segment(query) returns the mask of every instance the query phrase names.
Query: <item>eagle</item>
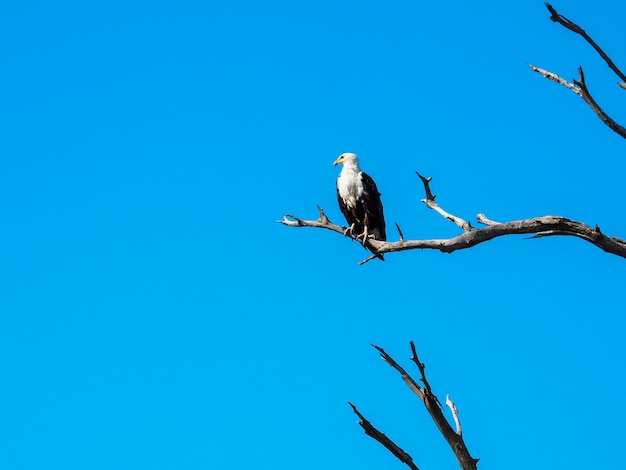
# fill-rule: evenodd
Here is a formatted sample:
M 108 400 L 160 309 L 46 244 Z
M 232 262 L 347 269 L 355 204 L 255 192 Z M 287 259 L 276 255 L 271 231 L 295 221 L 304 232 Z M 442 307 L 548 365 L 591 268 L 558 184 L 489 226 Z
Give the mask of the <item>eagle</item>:
M 344 164 L 336 183 L 338 203 L 341 211 L 345 217 L 349 227 L 347 232 L 361 240 L 364 247 L 368 236 L 381 241 L 386 241 L 385 222 L 380 194 L 374 181 L 371 177 L 360 169 L 358 158 L 354 153 L 343 153 L 334 161 L 334 166 Z M 382 260 L 382 255 L 376 255 Z

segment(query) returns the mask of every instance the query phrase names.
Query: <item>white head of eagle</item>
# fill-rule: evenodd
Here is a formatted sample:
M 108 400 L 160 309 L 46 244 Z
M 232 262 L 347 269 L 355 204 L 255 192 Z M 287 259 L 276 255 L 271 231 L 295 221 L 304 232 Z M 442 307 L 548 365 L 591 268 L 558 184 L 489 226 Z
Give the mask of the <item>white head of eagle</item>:
M 357 156 L 353 153 L 344 153 L 334 162 L 334 166 L 342 164 L 343 168 L 337 180 L 337 194 L 339 206 L 349 225 L 352 233 L 357 236 L 367 237 L 371 235 L 377 240 L 386 241 L 386 235 L 383 208 L 379 193 L 375 183 L 369 175 L 361 171 Z

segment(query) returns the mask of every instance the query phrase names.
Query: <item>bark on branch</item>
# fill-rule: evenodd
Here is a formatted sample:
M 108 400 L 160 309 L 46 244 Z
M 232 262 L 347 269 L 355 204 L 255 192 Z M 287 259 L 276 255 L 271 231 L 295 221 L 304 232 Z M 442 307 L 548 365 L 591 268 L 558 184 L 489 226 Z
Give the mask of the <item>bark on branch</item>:
M 610 58 L 591 37 L 587 34 L 585 30 L 567 18 L 557 12 L 555 8 L 550 3 L 545 3 L 545 4 L 551 15 L 550 19 L 554 22 L 556 22 L 573 32 L 582 36 L 598 53 L 616 75 L 624 82 L 626 82 L 626 76 L 614 63 Z
M 625 128 L 616 122 L 602 109 L 591 95 L 587 87 L 582 67 L 579 67 L 579 80 L 574 80 L 573 84 L 567 81 L 554 73 L 538 67 L 532 64 L 528 64 L 532 70 L 541 74 L 545 77 L 566 87 L 575 93 L 583 99 L 600 119 L 610 128 L 615 132 L 624 138 L 626 138 L 626 128 Z
M 529 65 L 532 70 L 541 74 L 545 77 L 558 83 L 568 88 L 582 98 L 605 124 L 620 136 L 626 139 L 626 129 L 615 121 L 605 113 L 591 95 L 587 87 L 582 67 L 579 67 L 579 80 L 574 80 L 573 84 L 565 80 L 556 74 L 530 64 Z M 626 89 L 626 76 L 614 63 L 610 58 L 588 34 L 579 26 L 557 12 L 551 4 L 545 3 L 551 15 L 551 20 L 580 35 L 592 46 L 605 61 L 610 68 L 622 81 L 618 82 L 619 86 Z
M 460 465 L 462 470 L 477 470 L 478 459 L 473 458 L 470 454 L 463 439 L 456 406 L 451 405 L 456 431 L 444 416 L 442 405 L 437 397 L 433 392 L 425 373 L 425 364 L 418 359 L 414 342 L 410 341 L 410 345 L 412 353 L 411 359 L 416 365 L 420 373 L 420 380 L 423 385 L 419 385 L 394 359 L 379 346 L 372 345 L 380 354 L 382 359 L 399 373 L 411 391 L 416 394 L 422 402 L 441 433 L 450 446 Z M 350 403 L 354 411 L 363 421 L 359 424 L 365 429 L 366 433 L 378 441 L 391 451 L 395 456 L 412 468 L 416 468 L 413 463 L 412 458 L 401 449 L 386 436 L 378 431 L 357 411 L 355 406 Z
M 560 216 L 546 216 L 500 223 L 490 220 L 483 214 L 478 214 L 477 221 L 487 226 L 483 228 L 473 228 L 470 223 L 443 210 L 435 202 L 430 189 L 431 178 L 425 178 L 418 173 L 425 187 L 426 197 L 422 202 L 461 228 L 464 232 L 458 236 L 447 239 L 407 240 L 402 237 L 396 242 L 368 239 L 366 247 L 374 252 L 382 254 L 418 249 L 432 249 L 447 253 L 469 248 L 496 238 L 508 235 L 533 235 L 529 238 L 540 238 L 548 236 L 573 236 L 586 241 L 609 253 L 626 258 L 626 241 L 616 237 L 610 237 L 602 233 L 597 225 L 593 228 L 581 222 L 574 221 Z M 347 228 L 331 222 L 324 212 L 322 208 L 318 207 L 320 217 L 316 220 L 306 220 L 286 213 L 283 220 L 276 221 L 284 225 L 294 227 L 311 227 L 328 229 L 342 235 L 346 233 Z M 375 257 L 373 256 L 360 263 L 364 263 Z
M 380 443 L 385 447 L 403 463 L 413 470 L 419 470 L 419 468 L 415 465 L 411 456 L 403 450 L 383 433 L 374 427 L 358 410 L 352 403 L 348 402 L 348 403 L 352 408 L 354 412 L 360 419 L 359 425 L 364 429 L 365 433 Z

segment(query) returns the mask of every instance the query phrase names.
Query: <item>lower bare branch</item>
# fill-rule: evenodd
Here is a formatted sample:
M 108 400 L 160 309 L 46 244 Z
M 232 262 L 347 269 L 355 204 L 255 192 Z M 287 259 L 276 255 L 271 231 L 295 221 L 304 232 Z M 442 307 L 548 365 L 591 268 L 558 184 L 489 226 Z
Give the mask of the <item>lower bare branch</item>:
M 380 443 L 385 447 L 403 463 L 413 470 L 419 470 L 419 468 L 414 464 L 411 456 L 402 449 L 383 433 L 374 427 L 358 410 L 352 403 L 348 402 L 348 403 L 352 408 L 354 412 L 360 419 L 359 425 L 364 429 L 365 433 Z
M 455 431 L 444 416 L 441 404 L 439 400 L 433 392 L 425 374 L 425 365 L 419 361 L 413 341 L 411 341 L 410 346 L 413 354 L 411 360 L 415 362 L 420 372 L 424 387 L 420 387 L 399 364 L 380 347 L 373 345 L 380 353 L 382 358 L 391 366 L 401 374 L 403 380 L 416 395 L 421 399 L 434 422 L 446 441 L 447 441 L 463 470 L 477 470 L 477 465 L 478 459 L 474 459 L 470 454 L 460 433 Z M 457 424 L 457 430 L 461 426 Z
M 417 383 L 395 360 L 385 352 L 383 348 L 372 344 L 371 346 L 375 348 L 380 354 L 382 359 L 399 372 L 402 378 L 410 389 L 422 400 L 424 400 L 424 392 L 422 388 Z
M 413 341 L 410 341 L 410 345 L 412 353 L 411 359 L 416 365 L 419 371 L 421 376 L 421 380 L 424 385 L 425 390 L 425 394 L 429 394 L 434 396 L 431 387 L 426 378 L 425 372 L 425 368 L 426 368 L 425 364 L 420 361 L 417 355 L 416 349 Z

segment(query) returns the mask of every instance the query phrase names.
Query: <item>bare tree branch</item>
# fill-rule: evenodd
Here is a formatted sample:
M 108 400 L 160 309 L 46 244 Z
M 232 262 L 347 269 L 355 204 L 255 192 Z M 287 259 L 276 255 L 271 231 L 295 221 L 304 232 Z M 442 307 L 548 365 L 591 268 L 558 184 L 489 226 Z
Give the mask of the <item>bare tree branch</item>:
M 449 220 L 454 223 L 466 232 L 473 230 L 473 228 L 470 223 L 460 218 L 448 213 L 441 208 L 435 201 L 435 196 L 433 196 L 430 187 L 430 182 L 433 178 L 431 177 L 426 178 L 416 171 L 416 173 L 422 181 L 424 185 L 426 194 L 426 198 L 421 201 L 426 204 L 428 208 L 433 209 L 445 218 Z
M 350 234 L 348 227 L 340 226 L 332 223 L 326 215 L 321 207 L 317 206 L 319 212 L 319 216 L 317 220 L 305 220 L 290 214 L 285 214 L 283 220 L 277 220 L 278 223 L 293 227 L 310 227 L 323 228 L 341 233 L 345 236 L 357 241 L 373 253 L 373 255 L 360 262 L 360 265 L 377 258 L 382 259 L 379 255 L 381 254 L 371 238 L 366 239 L 364 243 L 354 235 Z M 402 233 L 398 225 L 396 224 L 401 238 L 402 240 Z
M 575 80 L 571 83 L 554 73 L 530 64 L 529 65 L 532 70 L 541 74 L 545 77 L 558 83 L 568 88 L 582 98 L 606 125 L 622 137 L 626 139 L 626 129 L 607 115 L 593 98 L 590 93 L 585 82 L 584 73 L 582 67 L 579 67 L 579 80 Z M 551 15 L 551 20 L 580 35 L 592 46 L 605 61 L 612 70 L 623 80 L 617 84 L 626 90 L 626 76 L 613 62 L 610 58 L 586 32 L 579 26 L 557 12 L 551 4 L 545 3 Z
M 418 249 L 432 249 L 447 253 L 469 248 L 490 240 L 503 236 L 529 234 L 536 238 L 551 236 L 573 236 L 586 241 L 609 253 L 626 258 L 626 241 L 622 239 L 605 235 L 599 230 L 582 223 L 558 216 L 546 216 L 500 223 L 489 220 L 484 214 L 478 214 L 478 221 L 488 226 L 480 229 L 473 228 L 468 224 L 458 223 L 459 219 L 447 213 L 436 205 L 437 209 L 433 206 L 434 198 L 430 189 L 431 178 L 424 178 L 420 176 L 425 185 L 426 199 L 422 201 L 430 208 L 435 210 L 465 230 L 461 235 L 448 239 L 408 240 L 402 238 L 395 242 L 368 239 L 365 246 L 376 254 L 381 254 Z M 305 220 L 289 214 L 285 215 L 283 219 L 276 222 L 293 227 L 311 227 L 329 229 L 345 236 L 347 228 L 332 223 L 324 213 L 322 209 L 318 207 L 321 216 L 316 220 Z M 361 264 L 374 258 L 370 257 Z
M 462 429 L 458 415 L 458 410 L 456 406 L 452 401 L 449 396 L 450 395 L 446 395 L 446 404 L 450 409 L 453 415 L 453 418 L 455 422 L 456 426 L 456 433 L 460 436 L 462 436 Z
M 551 4 L 544 3 L 551 14 L 551 20 L 560 24 L 571 31 L 580 35 L 592 46 L 605 61 L 609 67 L 623 82 L 619 83 L 622 88 L 626 88 L 626 84 L 622 83 L 626 81 L 626 76 L 613 62 L 610 58 L 588 34 L 579 26 L 557 12 Z
M 400 241 L 402 241 L 404 240 L 404 236 L 402 231 L 397 223 L 395 223 L 395 225 L 398 231 Z
M 340 226 L 332 223 L 326 215 L 321 207 L 317 206 L 319 212 L 319 216 L 317 220 L 305 220 L 291 214 L 285 214 L 283 220 L 277 220 L 278 223 L 293 227 L 310 227 L 323 228 L 343 234 L 345 236 L 358 241 L 361 245 L 361 240 L 357 240 L 356 236 L 350 234 L 348 227 Z M 375 240 L 367 238 L 365 241 L 364 247 L 375 253 L 373 255 L 358 263 L 361 265 L 377 258 L 379 253 L 378 248 L 372 242 Z M 396 224 L 402 240 L 403 235 L 398 225 Z
M 422 388 L 395 360 L 384 351 L 384 349 L 378 346 L 371 344 L 380 354 L 382 359 L 395 369 L 396 369 L 409 388 L 423 401 L 425 398 L 424 392 Z
M 403 380 L 409 387 L 420 399 L 424 404 L 428 412 L 446 441 L 447 441 L 463 470 L 477 470 L 477 465 L 478 459 L 472 458 L 465 444 L 460 432 L 455 431 L 444 416 L 441 404 L 439 400 L 433 392 L 425 374 L 425 364 L 419 361 L 413 340 L 410 343 L 412 354 L 411 360 L 416 364 L 420 372 L 421 380 L 424 384 L 424 387 L 419 386 L 415 380 L 382 348 L 376 345 L 372 345 L 380 354 L 383 360 L 399 372 Z M 456 428 L 460 429 L 458 423 Z
M 558 75 L 554 73 L 538 67 L 532 64 L 528 64 L 532 70 L 541 74 L 546 78 L 556 82 L 566 87 L 582 98 L 581 92 L 580 88 L 564 79 Z
M 477 218 L 478 222 L 484 225 L 489 226 L 493 225 L 497 225 L 500 223 L 491 220 L 486 217 L 485 214 L 479 213 L 478 215 L 477 213 Z
M 617 123 L 605 113 L 592 97 L 586 85 L 584 74 L 582 67 L 579 67 L 579 81 L 574 80 L 574 84 L 580 88 L 582 98 L 606 125 L 621 136 L 626 138 L 626 128 L 625 128 Z
M 532 70 L 541 74 L 545 77 L 558 83 L 568 88 L 582 98 L 605 124 L 615 132 L 624 138 L 626 138 L 626 128 L 625 128 L 616 122 L 602 109 L 591 95 L 586 85 L 584 74 L 582 67 L 579 67 L 579 80 L 574 80 L 573 84 L 567 81 L 556 74 L 530 64 L 528 64 Z
M 358 410 L 352 403 L 348 402 L 348 403 L 352 408 L 354 412 L 360 419 L 359 425 L 364 429 L 365 433 L 380 443 L 385 447 L 403 463 L 413 470 L 419 470 L 419 468 L 414 464 L 411 456 L 398 446 L 389 438 L 383 433 L 374 427 Z

